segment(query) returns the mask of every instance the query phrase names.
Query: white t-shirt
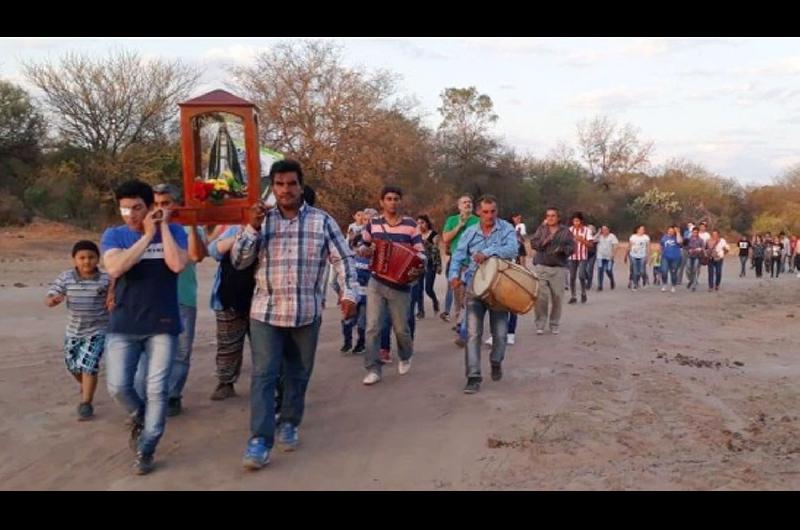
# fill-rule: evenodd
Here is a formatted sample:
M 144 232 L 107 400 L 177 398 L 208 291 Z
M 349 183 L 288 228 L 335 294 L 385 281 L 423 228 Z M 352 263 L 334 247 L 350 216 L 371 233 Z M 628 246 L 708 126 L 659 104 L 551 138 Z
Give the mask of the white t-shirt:
M 527 234 L 526 228 L 524 223 L 520 223 L 515 226 L 515 230 L 522 236 L 526 236 Z
M 597 259 L 613 259 L 613 246 L 618 244 L 619 242 L 617 238 L 613 233 L 609 233 L 608 237 L 601 234 L 596 237 L 597 245 Z
M 630 257 L 639 259 L 646 258 L 650 242 L 650 239 L 648 235 L 642 235 L 634 234 L 629 238 L 630 248 Z
M 699 236 L 704 242 L 706 244 L 711 237 L 711 233 L 707 231 L 705 232 L 701 232 L 700 231 Z
M 365 226 L 354 222 L 355 223 L 351 223 L 348 227 L 348 236 L 353 237 L 361 233 Z
M 716 259 L 723 259 L 725 255 L 725 250 L 731 250 L 728 244 L 724 238 L 720 238 L 720 239 L 717 243 L 712 250 L 712 256 Z

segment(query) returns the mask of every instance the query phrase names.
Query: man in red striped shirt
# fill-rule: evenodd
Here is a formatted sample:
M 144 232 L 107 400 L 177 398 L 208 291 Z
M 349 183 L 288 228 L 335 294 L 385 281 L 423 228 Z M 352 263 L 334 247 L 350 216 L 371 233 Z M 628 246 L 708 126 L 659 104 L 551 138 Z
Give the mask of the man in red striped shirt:
M 410 285 L 400 285 L 378 277 L 373 274 L 367 286 L 366 336 L 365 367 L 368 373 L 362 382 L 366 385 L 372 385 L 381 381 L 383 360 L 379 358 L 380 336 L 381 328 L 388 312 L 397 338 L 399 362 L 398 371 L 400 375 L 405 375 L 410 370 L 411 358 L 413 354 L 413 343 L 408 318 L 411 307 L 411 294 Z M 373 239 L 380 239 L 411 246 L 424 261 L 425 257 L 423 241 L 415 219 L 399 214 L 403 191 L 397 186 L 385 186 L 381 193 L 381 201 L 382 215 L 373 218 L 362 231 L 362 237 L 365 244 L 370 246 Z M 422 267 L 413 271 L 410 275 L 414 280 L 425 271 L 424 262 Z M 360 254 L 365 255 L 371 254 L 372 247 L 361 247 Z
M 591 231 L 584 223 L 584 217 L 582 212 L 575 212 L 571 218 L 571 225 L 569 229 L 574 238 L 576 243 L 575 250 L 569 258 L 570 284 L 571 297 L 568 303 L 573 305 L 577 302 L 575 290 L 576 288 L 576 276 L 580 280 L 581 294 L 581 302 L 586 304 L 587 300 L 586 289 L 589 271 L 587 271 L 588 253 L 589 247 L 594 244 L 594 236 Z

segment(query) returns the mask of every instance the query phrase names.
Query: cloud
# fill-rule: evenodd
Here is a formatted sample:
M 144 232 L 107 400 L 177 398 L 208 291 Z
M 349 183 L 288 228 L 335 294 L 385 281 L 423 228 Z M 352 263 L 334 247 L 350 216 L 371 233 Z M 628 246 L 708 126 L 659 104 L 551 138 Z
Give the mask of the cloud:
M 709 46 L 738 46 L 747 42 L 743 39 L 721 38 L 652 38 L 648 39 L 642 39 L 621 49 L 622 53 L 626 54 L 650 57 L 686 51 Z
M 732 71 L 733 74 L 739 75 L 758 76 L 758 77 L 765 76 L 785 77 L 786 76 L 800 76 L 800 56 L 792 56 L 779 59 L 757 66 L 746 68 L 739 68 Z
M 421 46 L 414 43 L 407 39 L 393 38 L 380 38 L 378 39 L 370 39 L 370 41 L 381 44 L 390 45 L 402 53 L 410 56 L 415 59 L 451 60 L 449 55 L 439 52 L 428 47 Z
M 567 54 L 561 64 L 569 66 L 587 66 L 601 61 L 618 58 L 641 57 L 650 58 L 687 51 L 709 46 L 737 46 L 744 43 L 745 39 L 709 38 L 645 38 L 623 44 L 599 49 L 595 48 L 575 51 Z M 619 38 L 610 42 L 620 42 Z M 711 69 L 705 73 L 712 73 Z
M 553 47 L 550 42 L 542 38 L 520 37 L 481 37 L 479 38 L 468 38 L 463 40 L 467 47 L 490 52 L 504 54 L 550 54 L 557 53 L 559 50 Z
M 562 64 L 569 66 L 587 66 L 610 57 L 614 52 L 610 50 L 603 51 L 595 50 L 582 51 L 584 50 L 570 53 L 563 59 Z
M 31 50 L 41 50 L 48 49 L 64 45 L 66 39 L 55 37 L 18 37 L 14 38 L 3 39 L 8 42 L 12 43 L 15 48 L 28 51 Z
M 657 103 L 656 101 L 660 94 L 656 91 L 651 89 L 631 89 L 623 87 L 622 88 L 606 89 L 601 89 L 582 93 L 571 99 L 570 106 L 575 108 L 592 110 L 593 111 L 618 111 L 636 107 L 640 108 L 645 107 L 650 108 L 663 106 L 663 103 Z
M 516 88 L 514 85 L 510 84 L 503 84 L 499 86 L 499 90 L 516 90 Z
M 202 58 L 208 61 L 215 62 L 233 62 L 239 64 L 248 64 L 253 62 L 258 54 L 269 50 L 269 46 L 235 45 L 224 47 L 216 47 L 208 49 L 202 54 Z

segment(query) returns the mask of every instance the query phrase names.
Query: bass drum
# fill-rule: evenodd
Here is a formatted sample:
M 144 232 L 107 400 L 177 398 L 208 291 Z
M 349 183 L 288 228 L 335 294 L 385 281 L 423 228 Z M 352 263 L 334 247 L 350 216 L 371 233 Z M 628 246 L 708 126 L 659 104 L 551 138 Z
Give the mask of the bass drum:
M 538 280 L 534 274 L 524 267 L 515 263 L 495 257 L 490 257 L 480 265 L 473 278 L 472 289 L 474 295 L 480 299 L 492 309 L 509 311 L 516 314 L 524 314 L 529 312 L 535 305 L 538 295 Z

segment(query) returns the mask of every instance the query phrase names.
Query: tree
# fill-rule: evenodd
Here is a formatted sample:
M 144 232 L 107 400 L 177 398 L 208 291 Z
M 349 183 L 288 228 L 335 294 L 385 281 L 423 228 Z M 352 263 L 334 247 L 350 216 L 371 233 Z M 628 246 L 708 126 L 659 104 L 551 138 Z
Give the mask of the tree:
M 419 163 L 426 134 L 419 122 L 408 116 L 411 104 L 395 97 L 395 77 L 384 71 L 370 72 L 344 65 L 340 46 L 324 41 L 282 42 L 256 57 L 253 65 L 230 68 L 233 78 L 232 87 L 259 107 L 261 141 L 267 145 L 299 161 L 307 172 L 309 181 L 319 192 L 320 202 L 342 222 L 349 219 L 352 210 L 375 204 L 375 198 L 382 183 L 404 173 L 409 162 Z M 417 170 L 427 177 L 423 163 Z
M 46 131 L 42 115 L 32 102 L 27 92 L 23 89 L 9 82 L 0 80 L 0 156 L 13 156 L 30 160 L 38 155 L 39 148 Z
M 653 142 L 641 142 L 638 137 L 639 131 L 630 124 L 620 127 L 608 117 L 599 116 L 587 122 L 583 122 L 578 125 L 578 138 L 581 155 L 593 178 L 605 181 L 612 180 L 621 175 L 644 171 L 649 165 L 649 158 L 653 149 Z
M 93 59 L 87 55 L 68 53 L 57 63 L 25 63 L 22 68 L 27 79 L 42 91 L 45 104 L 52 113 L 62 140 L 72 145 L 115 157 L 133 144 L 151 141 L 164 141 L 174 126 L 177 116 L 177 103 L 188 98 L 202 74 L 198 69 L 185 64 L 180 61 L 146 60 L 136 53 L 124 51 L 111 52 L 107 58 Z
M 498 117 L 493 111 L 493 102 L 488 95 L 479 93 L 475 87 L 466 88 L 446 88 L 440 95 L 442 106 L 437 109 L 443 119 L 438 128 L 436 137 L 439 152 L 445 165 L 461 168 L 488 165 L 496 154 L 499 144 L 490 134 L 490 127 L 498 121 Z
M 627 206 L 638 222 L 646 224 L 656 230 L 660 230 L 667 225 L 675 223 L 679 221 L 677 217 L 682 210 L 681 204 L 676 198 L 676 194 L 671 191 L 662 191 L 656 186 L 648 189 Z
M 25 90 L 11 83 L 0 80 L 0 190 L 20 197 L 28 185 L 39 162 L 42 142 L 46 133 L 44 121 L 40 112 L 34 105 Z M 13 210 L 22 215 L 25 209 L 17 199 Z

